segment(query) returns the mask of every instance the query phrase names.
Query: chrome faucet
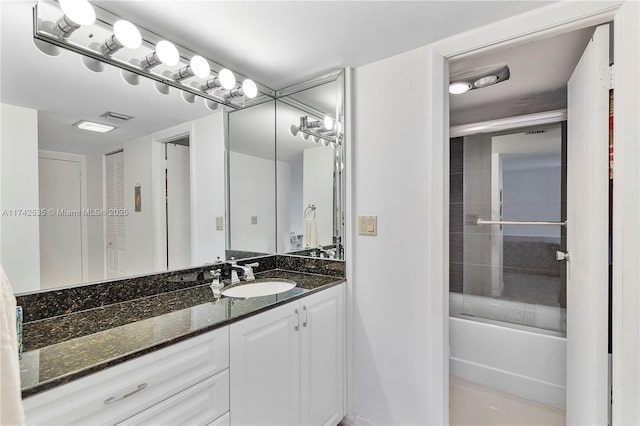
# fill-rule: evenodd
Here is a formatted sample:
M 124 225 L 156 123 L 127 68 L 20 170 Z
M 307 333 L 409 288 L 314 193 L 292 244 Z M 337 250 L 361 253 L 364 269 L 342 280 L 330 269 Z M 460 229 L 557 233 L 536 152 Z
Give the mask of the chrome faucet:
M 255 280 L 254 272 L 252 268 L 260 265 L 257 261 L 253 263 L 244 265 L 238 265 L 236 261 L 232 257 L 231 261 L 224 263 L 222 270 L 224 279 L 229 279 L 232 284 L 236 284 L 241 281 L 238 275 L 238 271 L 240 272 L 242 277 L 244 281 L 251 281 Z
M 325 249 L 320 246 L 316 249 L 320 252 L 320 256 L 321 258 L 325 257 L 322 255 L 326 254 L 327 255 L 329 259 L 334 259 L 336 255 L 336 251 L 334 250 L 329 249 Z

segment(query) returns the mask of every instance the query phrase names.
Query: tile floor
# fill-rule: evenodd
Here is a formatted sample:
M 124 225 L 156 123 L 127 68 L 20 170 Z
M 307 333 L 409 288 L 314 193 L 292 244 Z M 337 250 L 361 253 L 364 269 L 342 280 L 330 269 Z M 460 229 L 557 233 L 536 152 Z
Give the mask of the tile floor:
M 468 382 L 451 376 L 450 381 L 450 426 L 470 425 L 477 426 L 500 426 L 504 425 L 513 426 L 525 425 L 546 426 L 565 425 L 565 410 L 535 402 Z

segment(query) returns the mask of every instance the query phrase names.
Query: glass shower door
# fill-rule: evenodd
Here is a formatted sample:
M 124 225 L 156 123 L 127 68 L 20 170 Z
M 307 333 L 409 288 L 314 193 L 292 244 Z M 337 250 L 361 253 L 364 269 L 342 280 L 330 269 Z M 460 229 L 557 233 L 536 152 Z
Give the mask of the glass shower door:
M 561 124 L 541 128 L 513 131 L 509 133 L 475 135 L 453 140 L 451 146 L 451 214 L 450 255 L 451 309 L 452 315 L 511 324 L 562 333 L 566 332 L 566 284 L 565 263 L 556 261 L 556 252 L 564 250 L 566 233 L 559 223 L 565 220 L 566 188 L 566 173 Z

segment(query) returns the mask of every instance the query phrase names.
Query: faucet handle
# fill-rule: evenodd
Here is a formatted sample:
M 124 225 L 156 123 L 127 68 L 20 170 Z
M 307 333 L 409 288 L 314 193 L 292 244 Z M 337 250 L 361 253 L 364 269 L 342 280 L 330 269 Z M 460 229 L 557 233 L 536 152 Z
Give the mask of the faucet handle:
M 252 268 L 257 267 L 260 265 L 259 262 L 254 262 L 252 263 L 243 265 L 243 266 L 252 267 Z

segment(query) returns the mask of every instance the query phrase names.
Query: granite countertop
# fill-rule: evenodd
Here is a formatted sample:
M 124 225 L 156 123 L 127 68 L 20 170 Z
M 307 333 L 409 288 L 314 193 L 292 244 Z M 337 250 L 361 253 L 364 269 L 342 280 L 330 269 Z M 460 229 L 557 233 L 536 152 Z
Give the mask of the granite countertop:
M 345 278 L 275 269 L 256 274 L 256 280 L 269 279 L 280 279 L 296 281 L 297 286 L 286 292 L 275 295 L 247 299 L 215 298 L 209 285 L 201 285 L 50 318 L 24 324 L 23 339 L 25 351 L 20 362 L 22 394 L 24 398 L 191 337 L 229 324 L 236 321 L 343 282 Z

